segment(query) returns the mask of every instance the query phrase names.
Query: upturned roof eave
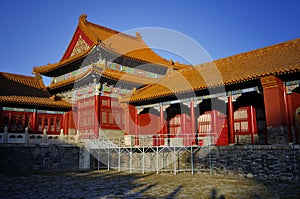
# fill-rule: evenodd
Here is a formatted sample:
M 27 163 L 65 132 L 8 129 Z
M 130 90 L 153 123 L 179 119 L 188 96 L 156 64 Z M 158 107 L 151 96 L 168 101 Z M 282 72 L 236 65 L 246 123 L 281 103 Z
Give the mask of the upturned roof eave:
M 2 106 L 27 107 L 39 108 L 47 110 L 51 109 L 60 110 L 68 110 L 72 109 L 72 105 L 69 103 L 65 101 L 55 101 L 49 98 L 36 97 L 22 96 L 0 96 L 0 103 Z

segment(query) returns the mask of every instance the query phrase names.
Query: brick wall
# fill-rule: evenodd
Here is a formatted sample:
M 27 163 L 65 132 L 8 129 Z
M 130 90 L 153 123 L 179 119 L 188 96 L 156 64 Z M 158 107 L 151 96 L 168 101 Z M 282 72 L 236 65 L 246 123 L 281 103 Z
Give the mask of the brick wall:
M 156 172 L 158 167 L 159 172 L 167 171 L 174 172 L 186 171 L 187 172 L 209 172 L 227 175 L 250 176 L 260 179 L 285 180 L 300 180 L 300 145 L 236 145 L 232 146 L 212 147 L 193 148 L 193 164 L 191 160 L 191 148 L 180 149 L 176 149 L 174 156 L 173 147 L 161 149 L 158 158 L 155 151 L 147 150 L 144 155 L 139 151 L 133 152 L 130 156 L 130 152 L 125 150 L 121 151 L 120 157 L 117 150 L 111 150 L 108 155 L 107 151 L 98 149 L 99 155 L 96 150 L 92 150 L 91 167 L 97 170 L 97 157 L 100 157 L 100 168 L 107 168 L 108 159 L 111 168 L 129 171 L 137 172 Z
M 40 170 L 74 170 L 78 169 L 79 163 L 79 148 L 75 146 L 61 145 L 26 145 L 7 144 L 3 145 L 0 145 L 0 172 L 4 173 L 7 172 L 24 172 Z
M 212 171 L 225 174 L 230 174 L 245 175 L 250 174 L 257 178 L 264 179 L 275 179 L 300 180 L 300 145 L 241 145 L 239 146 L 213 147 L 210 152 L 202 150 L 200 150 L 194 155 L 195 169 L 205 169 L 212 168 Z

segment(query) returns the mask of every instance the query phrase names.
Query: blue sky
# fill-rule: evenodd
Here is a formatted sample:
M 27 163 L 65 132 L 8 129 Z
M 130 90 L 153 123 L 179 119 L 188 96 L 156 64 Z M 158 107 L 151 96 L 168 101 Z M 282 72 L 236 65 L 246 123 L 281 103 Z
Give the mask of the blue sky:
M 171 29 L 182 33 L 190 37 L 202 45 L 213 59 L 217 59 L 297 38 L 300 36 L 300 1 L 294 0 L 279 0 L 275 1 L 261 0 L 180 0 L 153 0 L 149 1 L 135 0 L 51 0 L 2 0 L 0 16 L 1 20 L 0 44 L 0 71 L 31 75 L 32 67 L 59 62 L 72 37 L 78 22 L 79 16 L 83 13 L 88 14 L 88 21 L 120 31 L 125 31 L 129 29 L 144 27 L 159 27 Z

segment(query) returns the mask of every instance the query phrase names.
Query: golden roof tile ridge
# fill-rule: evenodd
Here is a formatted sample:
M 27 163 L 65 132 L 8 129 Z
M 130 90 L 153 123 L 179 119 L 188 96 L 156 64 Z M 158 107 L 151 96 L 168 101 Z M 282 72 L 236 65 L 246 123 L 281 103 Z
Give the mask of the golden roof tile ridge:
M 0 103 L 10 103 L 23 104 L 27 104 L 41 106 L 47 106 L 59 108 L 71 108 L 72 106 L 71 104 L 63 100 L 57 101 L 53 101 L 48 99 L 50 98 L 35 97 L 29 96 L 17 96 L 13 95 L 15 96 L 0 96 Z
M 143 100 L 181 93 L 194 90 L 199 90 L 238 83 L 258 79 L 263 76 L 284 74 L 298 72 L 300 71 L 300 38 L 288 41 L 240 54 L 232 56 L 227 59 L 225 58 L 201 64 L 194 68 L 178 70 L 186 80 L 187 80 L 192 84 L 188 87 L 179 87 L 173 90 L 168 90 L 163 87 L 163 85 L 157 84 L 151 84 L 143 88 L 138 90 L 128 97 L 120 101 L 123 102 L 135 102 Z M 205 70 L 209 69 L 213 64 L 221 74 L 221 79 L 217 79 L 213 81 L 208 81 L 201 77 L 197 78 L 196 71 L 197 69 L 201 75 L 206 75 Z M 172 76 L 166 76 L 160 81 L 163 83 L 169 83 L 165 86 L 172 88 L 177 79 Z
M 256 56 L 265 53 L 272 52 L 272 51 L 281 49 L 283 47 L 293 46 L 296 45 L 300 45 L 300 38 L 296 38 L 296 39 L 283 42 L 276 44 L 271 45 L 256 49 L 241 53 L 223 58 L 218 59 L 213 61 L 214 62 L 228 62 L 233 61 L 247 57 L 252 56 Z
M 5 72 L 0 72 L 0 76 L 1 75 L 6 78 L 12 81 L 16 82 L 36 88 L 40 89 L 44 89 L 46 88 L 42 80 L 42 77 L 34 76 L 23 75 L 11 73 Z

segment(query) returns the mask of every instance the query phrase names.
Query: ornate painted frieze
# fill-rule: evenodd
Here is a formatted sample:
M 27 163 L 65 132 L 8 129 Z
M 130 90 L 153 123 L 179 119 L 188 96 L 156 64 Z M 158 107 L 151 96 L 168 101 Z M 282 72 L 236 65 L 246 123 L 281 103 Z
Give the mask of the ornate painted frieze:
M 72 57 L 73 56 L 80 53 L 85 51 L 89 49 L 90 46 L 87 43 L 81 36 L 80 34 L 79 37 L 76 43 L 70 56 Z

